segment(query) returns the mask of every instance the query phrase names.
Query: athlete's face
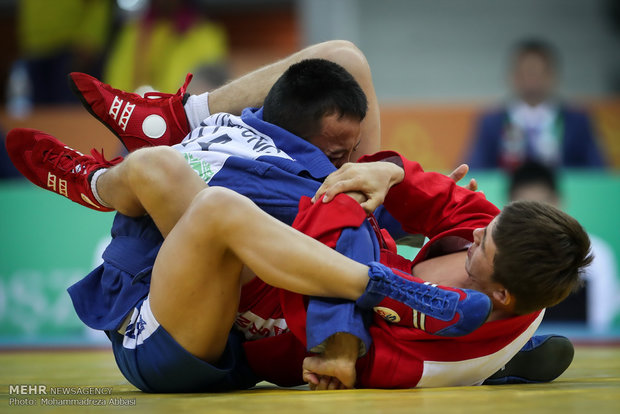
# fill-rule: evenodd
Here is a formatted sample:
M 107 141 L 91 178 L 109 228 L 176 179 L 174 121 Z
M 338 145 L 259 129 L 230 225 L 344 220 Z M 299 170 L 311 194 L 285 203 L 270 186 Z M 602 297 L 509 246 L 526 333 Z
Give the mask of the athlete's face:
M 361 133 L 361 122 L 353 117 L 343 116 L 336 114 L 327 115 L 322 119 L 321 128 L 319 134 L 309 137 L 308 141 L 320 149 L 330 160 L 336 167 L 340 167 L 345 163 L 350 161 L 351 155 L 355 149 L 359 146 Z
M 492 298 L 494 290 L 498 288 L 498 284 L 492 281 L 493 269 L 493 262 L 496 252 L 496 246 L 493 239 L 493 230 L 497 220 L 497 216 L 487 227 L 475 229 L 473 234 L 474 240 L 467 253 L 466 270 L 469 278 L 467 287 L 473 289 L 480 291 L 488 295 Z

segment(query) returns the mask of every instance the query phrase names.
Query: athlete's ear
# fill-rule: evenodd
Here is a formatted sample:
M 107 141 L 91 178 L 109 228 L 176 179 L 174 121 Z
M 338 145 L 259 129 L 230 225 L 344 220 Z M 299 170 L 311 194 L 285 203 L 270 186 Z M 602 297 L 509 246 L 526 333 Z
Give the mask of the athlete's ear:
M 501 286 L 492 291 L 493 299 L 497 302 L 501 304 L 506 307 L 513 306 L 515 301 L 514 297 L 505 287 Z

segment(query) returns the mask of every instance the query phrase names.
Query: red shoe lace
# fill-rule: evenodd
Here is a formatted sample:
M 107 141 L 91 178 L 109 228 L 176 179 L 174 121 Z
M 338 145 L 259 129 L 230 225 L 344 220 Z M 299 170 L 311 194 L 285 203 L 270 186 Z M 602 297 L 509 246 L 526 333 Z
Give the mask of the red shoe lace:
M 99 165 L 102 167 L 108 167 L 117 164 L 122 161 L 123 157 L 117 157 L 109 161 L 105 159 L 102 148 L 101 154 L 93 148 L 91 151 L 92 156 L 84 155 L 76 151 L 69 148 L 64 148 L 59 152 L 55 152 L 51 149 L 43 152 L 43 157 L 42 162 L 48 162 L 52 163 L 53 167 L 66 175 L 72 173 L 80 173 L 85 174 L 88 172 L 90 165 Z M 75 154 L 81 154 L 78 156 Z
M 186 92 L 188 86 L 190 82 L 193 77 L 193 73 L 188 73 L 186 77 L 185 81 L 182 87 L 174 94 L 158 92 L 159 91 L 148 92 L 144 94 L 144 98 L 167 98 L 178 95 L 182 97 Z M 169 108 L 176 125 L 182 131 L 186 129 L 181 124 L 175 113 L 171 100 L 169 100 L 168 103 Z

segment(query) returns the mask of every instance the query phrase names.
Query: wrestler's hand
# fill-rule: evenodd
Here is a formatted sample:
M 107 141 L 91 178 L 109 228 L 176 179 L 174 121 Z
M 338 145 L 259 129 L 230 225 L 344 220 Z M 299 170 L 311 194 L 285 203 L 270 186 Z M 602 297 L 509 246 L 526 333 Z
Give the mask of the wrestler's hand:
M 349 191 L 345 193 L 343 193 L 354 199 L 357 203 L 361 205 L 367 201 L 368 197 L 364 194 L 358 191 Z
M 466 176 L 469 171 L 469 166 L 466 164 L 462 164 L 449 174 L 448 177 L 455 181 L 457 183 Z M 478 187 L 476 180 L 472 178 L 467 185 L 463 187 L 467 189 L 473 191 L 477 191 Z
M 337 333 L 328 338 L 325 350 L 323 354 L 305 358 L 303 362 L 303 380 L 309 384 L 311 390 L 325 390 L 346 389 L 353 388 L 356 380 L 356 370 L 355 366 L 357 359 L 359 350 L 360 342 L 359 338 L 347 333 Z
M 367 199 L 360 204 L 365 211 L 370 213 L 383 203 L 388 192 L 391 187 L 401 182 L 404 177 L 404 172 L 403 168 L 393 163 L 378 161 L 380 162 L 358 163 L 349 163 L 345 164 L 339 169 L 328 176 L 318 190 L 313 199 L 314 202 L 324 195 L 323 202 L 330 202 L 338 193 L 355 192 L 362 193 Z

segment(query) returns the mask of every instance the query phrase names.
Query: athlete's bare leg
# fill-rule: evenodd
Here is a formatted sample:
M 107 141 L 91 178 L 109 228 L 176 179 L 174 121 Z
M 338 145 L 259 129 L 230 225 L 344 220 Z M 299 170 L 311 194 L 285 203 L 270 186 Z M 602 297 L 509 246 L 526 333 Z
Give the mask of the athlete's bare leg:
M 262 211 L 248 199 L 228 189 L 213 187 L 201 191 L 165 240 L 155 262 L 151 282 L 150 295 L 151 307 L 156 318 L 169 333 L 189 352 L 209 362 L 214 362 L 221 356 L 238 308 L 240 285 L 239 273 L 243 265 L 247 265 L 267 284 L 307 295 L 337 297 L 354 300 L 363 294 L 368 282 L 368 267 L 343 256 L 319 242 L 278 221 Z
M 351 161 L 355 161 L 363 155 L 375 153 L 380 150 L 380 128 L 379 107 L 372 80 L 370 68 L 364 55 L 352 42 L 339 40 L 325 42 L 308 47 L 282 60 L 259 69 L 229 83 L 209 93 L 209 106 L 211 113 L 225 112 L 235 114 L 240 114 L 243 108 L 251 106 L 260 107 L 270 89 L 278 78 L 293 64 L 305 59 L 320 58 L 332 61 L 340 65 L 353 75 L 366 95 L 368 102 L 368 112 L 362 123 L 362 140 L 358 148 L 351 156 Z

